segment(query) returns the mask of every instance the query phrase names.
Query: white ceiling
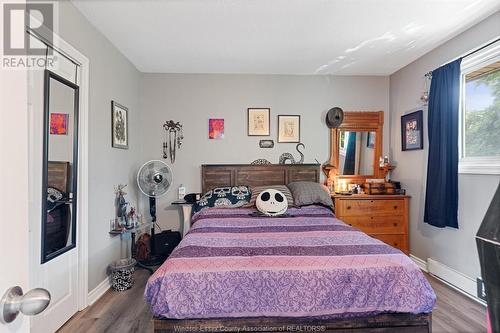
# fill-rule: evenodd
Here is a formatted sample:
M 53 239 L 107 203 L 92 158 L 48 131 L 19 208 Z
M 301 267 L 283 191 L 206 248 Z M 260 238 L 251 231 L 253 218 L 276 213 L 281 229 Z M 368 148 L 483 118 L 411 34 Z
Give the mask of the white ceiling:
M 72 0 L 76 7 L 142 72 L 167 73 L 235 73 L 371 75 L 387 75 L 392 73 L 500 9 L 500 1 L 496 0 L 162 0 L 153 1 L 109 0 Z

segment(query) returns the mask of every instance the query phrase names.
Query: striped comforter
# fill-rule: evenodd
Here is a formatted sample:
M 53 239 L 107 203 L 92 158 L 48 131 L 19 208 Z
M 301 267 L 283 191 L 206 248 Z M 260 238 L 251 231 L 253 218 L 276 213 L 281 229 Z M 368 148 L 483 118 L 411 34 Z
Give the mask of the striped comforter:
M 288 210 L 291 216 L 284 218 L 250 217 L 251 209 L 205 209 L 193 216 L 193 227 L 168 259 L 149 279 L 145 292 L 145 298 L 156 317 L 171 318 L 294 317 L 342 318 L 388 312 L 419 313 L 432 312 L 436 297 L 427 280 L 410 258 L 399 251 L 347 225 L 335 218 L 332 212 L 323 207 L 312 206 L 299 209 L 293 208 Z

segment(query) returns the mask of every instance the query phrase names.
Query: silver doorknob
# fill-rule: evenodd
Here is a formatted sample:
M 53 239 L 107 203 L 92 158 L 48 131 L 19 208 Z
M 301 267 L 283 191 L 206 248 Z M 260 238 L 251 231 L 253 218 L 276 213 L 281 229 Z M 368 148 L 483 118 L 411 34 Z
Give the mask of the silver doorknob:
M 0 301 L 0 323 L 6 324 L 14 321 L 19 313 L 20 312 L 26 315 L 35 315 L 40 313 L 46 309 L 50 303 L 51 297 L 50 293 L 46 289 L 36 288 L 31 290 L 24 295 L 20 286 L 16 286 L 7 290 Z

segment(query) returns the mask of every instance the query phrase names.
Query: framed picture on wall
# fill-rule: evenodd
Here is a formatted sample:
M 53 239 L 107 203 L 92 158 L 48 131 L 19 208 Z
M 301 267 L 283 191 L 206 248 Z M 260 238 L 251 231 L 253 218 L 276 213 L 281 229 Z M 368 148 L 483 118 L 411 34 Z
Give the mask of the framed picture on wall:
M 402 151 L 415 150 L 419 150 L 423 149 L 423 110 L 420 110 L 401 116 L 401 129 Z
M 114 101 L 111 102 L 112 114 L 112 147 L 117 148 L 124 149 L 128 149 L 128 109 L 125 107 Z
M 283 143 L 300 143 L 300 115 L 278 115 L 278 142 Z
M 224 119 L 215 119 L 211 118 L 210 120 L 209 118 L 209 139 L 223 139 L 224 137 Z
M 248 116 L 248 136 L 270 136 L 270 108 L 247 108 Z
M 66 135 L 68 134 L 68 130 L 69 114 L 61 113 L 51 113 L 50 116 L 50 134 L 53 135 Z

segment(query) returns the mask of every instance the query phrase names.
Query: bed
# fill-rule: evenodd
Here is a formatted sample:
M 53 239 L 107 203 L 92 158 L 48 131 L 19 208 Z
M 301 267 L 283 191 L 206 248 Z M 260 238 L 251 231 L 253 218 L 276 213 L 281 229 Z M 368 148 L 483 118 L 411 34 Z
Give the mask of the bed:
M 45 242 L 44 244 L 47 255 L 57 251 L 66 246 L 68 241 L 71 223 L 71 212 L 70 205 L 66 204 L 67 197 L 70 192 L 70 173 L 71 167 L 69 162 L 48 161 L 47 175 L 47 185 L 50 191 L 56 190 L 64 196 L 55 201 L 50 202 L 49 197 L 47 206 L 48 210 L 47 215 L 47 222 L 45 226 Z
M 431 312 L 435 302 L 435 295 L 427 280 L 410 258 L 399 251 L 347 225 L 336 218 L 330 209 L 314 205 L 306 207 L 289 209 L 290 216 L 284 218 L 250 217 L 255 208 L 215 208 L 205 209 L 193 215 L 192 228 L 167 260 L 149 280 L 145 292 L 145 297 L 155 317 L 154 326 L 155 332 L 291 331 L 380 332 L 431 332 Z M 202 184 L 210 183 L 206 186 L 247 184 L 253 186 L 252 180 L 257 180 L 257 184 L 284 184 L 298 179 L 313 181 L 319 181 L 319 166 L 233 166 L 203 166 L 202 171 Z M 219 183 L 214 179 L 226 179 Z

